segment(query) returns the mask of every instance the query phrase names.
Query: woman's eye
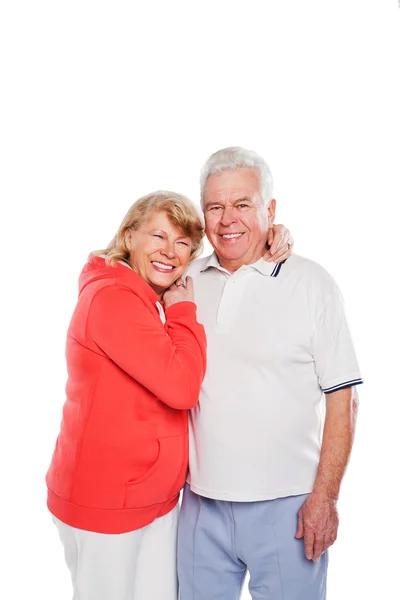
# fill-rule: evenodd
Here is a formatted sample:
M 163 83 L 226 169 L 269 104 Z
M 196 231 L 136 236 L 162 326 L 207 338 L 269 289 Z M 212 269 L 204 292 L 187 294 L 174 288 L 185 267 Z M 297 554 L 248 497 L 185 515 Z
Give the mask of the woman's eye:
M 186 242 L 184 241 L 180 241 L 177 243 L 182 244 L 186 246 L 188 246 L 190 245 Z
M 163 236 L 159 234 L 153 234 L 154 237 L 159 237 L 157 238 L 163 239 Z

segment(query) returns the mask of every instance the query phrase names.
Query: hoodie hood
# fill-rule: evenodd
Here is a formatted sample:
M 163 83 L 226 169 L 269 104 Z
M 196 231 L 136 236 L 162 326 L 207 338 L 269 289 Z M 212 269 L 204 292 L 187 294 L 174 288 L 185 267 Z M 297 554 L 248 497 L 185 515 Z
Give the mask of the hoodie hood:
M 119 283 L 135 291 L 140 290 L 145 293 L 152 302 L 156 303 L 158 300 L 157 294 L 146 281 L 126 264 L 118 263 L 115 266 L 107 265 L 104 258 L 96 255 L 90 255 L 88 261 L 84 267 L 79 278 L 79 295 L 88 285 L 100 280 L 109 280 L 115 283 Z

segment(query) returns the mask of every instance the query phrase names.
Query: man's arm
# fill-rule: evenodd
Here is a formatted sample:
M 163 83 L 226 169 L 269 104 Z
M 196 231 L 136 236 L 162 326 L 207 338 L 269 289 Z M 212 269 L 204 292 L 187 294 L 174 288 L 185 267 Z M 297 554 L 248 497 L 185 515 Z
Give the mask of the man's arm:
M 308 559 L 318 561 L 322 553 L 336 540 L 338 525 L 338 515 L 336 505 L 343 476 L 349 460 L 354 438 L 355 427 L 358 405 L 358 395 L 356 386 L 340 390 L 326 395 L 326 415 L 323 436 L 320 460 L 313 491 L 303 505 L 298 514 L 298 529 L 295 537 L 300 538 L 304 536 L 305 552 Z

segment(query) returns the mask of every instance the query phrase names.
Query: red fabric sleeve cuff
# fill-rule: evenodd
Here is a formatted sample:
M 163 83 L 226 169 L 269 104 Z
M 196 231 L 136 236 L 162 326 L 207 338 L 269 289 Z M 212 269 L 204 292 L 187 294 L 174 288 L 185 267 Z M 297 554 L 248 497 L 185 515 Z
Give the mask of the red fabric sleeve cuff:
M 183 301 L 174 304 L 165 310 L 166 319 L 171 318 L 182 317 L 186 316 L 195 318 L 197 308 L 195 303 L 190 301 Z

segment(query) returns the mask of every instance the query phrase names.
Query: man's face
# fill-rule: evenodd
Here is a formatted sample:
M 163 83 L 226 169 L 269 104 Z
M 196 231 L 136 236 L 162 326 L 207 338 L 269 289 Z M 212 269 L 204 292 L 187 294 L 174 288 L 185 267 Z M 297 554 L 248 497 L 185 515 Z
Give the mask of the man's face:
M 219 258 L 221 266 L 233 272 L 243 265 L 255 262 L 264 255 L 267 240 L 269 227 L 272 226 L 275 214 L 275 200 L 271 201 L 268 207 L 264 204 L 260 194 L 259 174 L 255 168 L 242 167 L 237 169 L 228 169 L 210 176 L 207 180 L 203 195 L 206 233 L 209 240 Z

